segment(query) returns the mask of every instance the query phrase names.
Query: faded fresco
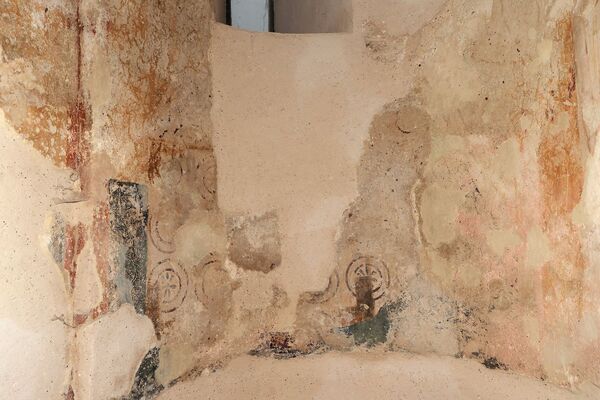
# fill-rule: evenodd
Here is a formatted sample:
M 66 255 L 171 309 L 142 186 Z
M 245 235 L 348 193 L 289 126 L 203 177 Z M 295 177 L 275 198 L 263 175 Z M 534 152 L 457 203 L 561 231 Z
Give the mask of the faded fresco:
M 404 352 L 475 361 L 490 370 L 503 370 L 574 390 L 584 384 L 600 385 L 600 349 L 598 203 L 599 158 L 596 149 L 600 87 L 600 6 L 593 1 L 531 0 L 430 0 L 417 8 L 408 0 L 355 0 L 353 33 L 313 35 L 280 35 L 243 32 L 215 23 L 209 0 L 0 0 L 0 134 L 0 179 L 5 185 L 0 217 L 6 248 L 1 275 L 9 284 L 0 300 L 7 367 L 0 367 L 0 381 L 13 382 L 0 397 L 64 399 L 128 399 L 177 398 L 177 388 L 232 365 L 241 357 L 270 362 L 349 353 L 377 357 Z M 33 355 L 18 359 L 29 347 Z

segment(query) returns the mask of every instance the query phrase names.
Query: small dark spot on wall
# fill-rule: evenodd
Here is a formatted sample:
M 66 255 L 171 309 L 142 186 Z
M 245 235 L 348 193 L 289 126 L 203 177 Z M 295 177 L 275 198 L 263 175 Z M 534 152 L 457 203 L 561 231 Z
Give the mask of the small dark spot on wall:
M 501 362 L 495 357 L 488 357 L 480 351 L 476 351 L 471 353 L 472 356 L 481 360 L 482 363 L 486 368 L 491 369 L 495 369 L 508 370 L 508 368 L 505 364 Z
M 259 356 L 270 356 L 279 359 L 294 358 L 301 355 L 305 355 L 311 353 L 318 348 L 318 345 L 311 344 L 303 350 L 294 347 L 295 339 L 289 332 L 270 332 L 263 335 L 262 334 L 263 342 L 260 346 L 249 353 L 250 355 Z
M 508 369 L 506 365 L 500 362 L 495 358 L 497 357 L 491 357 L 484 359 L 483 363 L 486 368 L 491 369 L 501 369 L 506 370 Z

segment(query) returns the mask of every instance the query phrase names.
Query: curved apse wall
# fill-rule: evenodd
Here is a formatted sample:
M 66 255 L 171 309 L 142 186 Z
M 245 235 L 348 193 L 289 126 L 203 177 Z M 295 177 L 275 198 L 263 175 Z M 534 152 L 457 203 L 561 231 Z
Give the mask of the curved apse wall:
M 490 369 L 503 369 L 566 386 L 598 381 L 596 362 L 598 346 L 596 212 L 598 66 L 597 7 L 594 2 L 444 1 L 354 1 L 352 26 L 334 24 L 344 35 L 284 35 L 244 32 L 214 22 L 209 1 L 41 1 L 0 2 L 0 135 L 0 177 L 7 190 L 0 196 L 3 246 L 0 317 L 5 336 L 0 342 L 7 363 L 0 370 L 2 398 L 134 399 L 169 395 L 182 381 L 204 383 L 202 373 L 226 369 L 231 359 L 250 354 L 252 364 L 289 358 L 336 360 L 340 353 L 355 352 L 361 361 L 371 356 L 385 363 L 390 351 L 474 359 Z M 395 370 L 398 358 L 385 365 Z

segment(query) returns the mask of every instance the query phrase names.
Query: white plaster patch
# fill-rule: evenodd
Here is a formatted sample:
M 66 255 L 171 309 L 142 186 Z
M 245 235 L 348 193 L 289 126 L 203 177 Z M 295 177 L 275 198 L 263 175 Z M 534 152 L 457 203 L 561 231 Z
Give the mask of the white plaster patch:
M 95 258 L 93 252 L 93 248 L 92 244 L 88 242 L 78 257 L 77 268 L 77 272 L 73 294 L 74 312 L 77 314 L 86 314 L 99 304 L 102 300 L 103 288 L 97 271 Z
M 0 354 L 2 354 L 2 366 L 0 366 L 0 398 L 4 399 L 19 400 L 58 398 L 64 387 L 65 381 L 62 376 L 66 370 L 66 364 L 65 355 L 66 347 L 63 341 L 61 347 L 52 342 L 59 337 L 66 327 L 56 320 L 52 326 L 48 325 L 42 329 L 32 330 L 24 329 L 9 319 L 0 318 L 0 331 L 2 335 L 0 342 Z M 56 363 L 59 359 L 62 363 Z M 54 381 L 57 377 L 59 381 Z
M 198 263 L 211 252 L 216 252 L 224 255 L 226 245 L 224 232 L 218 232 L 218 229 L 209 222 L 201 218 L 190 218 L 183 226 L 179 228 L 175 236 L 175 242 L 177 246 L 177 250 L 176 255 L 183 265 L 190 266 Z
M 2 359 L 0 366 L 0 398 L 16 400 L 45 399 L 58 398 L 65 390 L 68 367 L 67 357 L 68 327 L 56 319 L 69 314 L 63 278 L 60 271 L 44 247 L 45 221 L 53 206 L 53 199 L 58 196 L 58 190 L 68 179 L 68 174 L 38 153 L 11 127 L 0 108 L 0 186 L 4 188 L 0 200 L 0 305 L 0 330 L 3 336 L 0 342 L 0 352 Z
M 449 188 L 443 188 L 437 184 L 433 184 L 426 187 L 423 192 L 422 197 L 421 213 L 423 221 L 423 231 L 427 240 L 435 247 L 442 243 L 451 241 L 456 235 L 456 219 L 458 214 L 459 202 L 465 197 L 461 191 Z
M 77 400 L 101 400 L 117 398 L 128 394 L 132 386 L 136 371 L 146 353 L 157 344 L 153 326 L 149 318 L 136 313 L 132 305 L 126 303 L 115 312 L 102 317 L 79 331 L 76 338 L 77 354 L 77 363 L 75 369 L 73 386 Z
M 525 265 L 530 269 L 538 268 L 551 259 L 552 254 L 549 240 L 539 226 L 535 226 L 529 230 L 527 237 L 527 245 Z

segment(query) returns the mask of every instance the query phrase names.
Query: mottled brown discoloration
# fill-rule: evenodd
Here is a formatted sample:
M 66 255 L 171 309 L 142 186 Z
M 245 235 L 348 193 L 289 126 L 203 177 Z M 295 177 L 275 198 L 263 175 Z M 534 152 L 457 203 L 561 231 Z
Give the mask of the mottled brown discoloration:
M 207 53 L 209 34 L 207 20 L 210 5 L 179 2 L 169 4 L 158 1 L 130 1 L 114 0 L 106 3 L 107 20 L 101 28 L 104 33 L 112 67 L 118 74 L 111 83 L 116 98 L 108 108 L 106 123 L 118 132 L 116 140 L 123 144 L 133 144 L 133 152 L 121 172 L 126 176 L 143 176 L 151 182 L 160 175 L 160 164 L 171 159 L 185 156 L 186 151 L 196 149 L 212 149 L 208 113 L 210 101 L 210 84 L 208 80 Z M 124 147 L 116 151 L 126 152 Z
M 2 0 L 0 4 L 0 42 L 3 57 L 0 61 L 0 69 L 6 78 L 11 78 L 4 82 L 0 94 L 0 105 L 17 131 L 30 141 L 39 152 L 50 158 L 58 165 L 65 165 L 67 156 L 69 137 L 69 120 L 78 95 L 77 56 L 79 49 L 78 43 L 77 12 L 75 2 L 66 2 L 50 6 L 43 2 L 32 0 Z
M 254 271 L 259 271 L 267 273 L 281 264 L 281 248 L 278 221 L 276 213 L 272 212 L 256 217 L 244 217 L 233 219 L 230 224 L 228 254 L 229 258 L 241 268 Z

